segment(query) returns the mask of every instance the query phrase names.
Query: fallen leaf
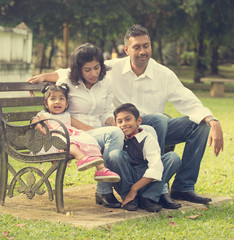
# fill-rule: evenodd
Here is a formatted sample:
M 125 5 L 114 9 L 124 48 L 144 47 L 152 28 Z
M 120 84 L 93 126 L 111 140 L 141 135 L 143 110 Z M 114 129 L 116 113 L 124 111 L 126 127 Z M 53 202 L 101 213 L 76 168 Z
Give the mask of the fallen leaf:
M 197 215 L 186 216 L 186 218 L 193 219 L 195 219 L 204 214 L 199 214 Z
M 183 214 L 185 214 L 185 211 L 181 210 L 179 211 Z
M 118 209 L 108 209 L 108 212 L 118 212 Z
M 169 222 L 169 225 L 173 227 L 177 225 L 175 222 Z
M 173 218 L 173 216 L 166 216 L 169 218 Z
M 18 224 L 16 225 L 15 226 L 15 227 L 19 227 L 22 228 L 26 226 L 26 224 Z
M 14 239 L 14 237 L 8 237 L 8 234 L 11 232 L 9 231 L 5 231 L 1 234 L 7 239 Z

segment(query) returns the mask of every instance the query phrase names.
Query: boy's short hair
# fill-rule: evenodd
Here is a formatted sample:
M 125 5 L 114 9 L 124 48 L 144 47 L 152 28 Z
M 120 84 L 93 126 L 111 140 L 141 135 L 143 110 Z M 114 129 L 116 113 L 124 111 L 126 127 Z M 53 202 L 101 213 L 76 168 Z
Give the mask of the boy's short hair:
M 119 106 L 115 109 L 114 113 L 115 121 L 118 113 L 119 114 L 120 112 L 124 112 L 125 111 L 131 113 L 136 119 L 137 120 L 140 116 L 139 110 L 135 107 L 136 106 L 130 103 L 126 103 L 124 104 L 123 104 Z

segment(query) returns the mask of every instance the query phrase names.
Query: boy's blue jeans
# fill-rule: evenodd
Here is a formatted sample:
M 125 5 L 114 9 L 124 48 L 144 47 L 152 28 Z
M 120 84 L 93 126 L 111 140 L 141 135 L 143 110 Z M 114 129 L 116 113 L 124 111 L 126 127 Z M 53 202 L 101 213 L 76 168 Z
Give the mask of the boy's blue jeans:
M 182 158 L 182 164 L 177 173 L 174 181 L 171 188 L 172 190 L 184 192 L 194 190 L 194 186 L 197 180 L 200 168 L 200 164 L 203 157 L 210 129 L 205 122 L 202 121 L 199 125 L 191 121 L 190 121 L 188 117 L 168 118 L 161 114 L 150 114 L 143 117 L 143 121 L 142 124 L 150 125 L 154 128 L 156 132 L 158 137 L 158 141 L 163 155 L 165 146 L 166 145 L 174 145 L 180 143 L 185 142 L 184 152 Z
M 133 184 L 142 178 L 147 168 L 148 168 L 147 163 L 141 166 L 131 166 L 130 162 L 130 158 L 126 151 L 119 150 L 113 150 L 110 154 L 107 163 L 107 167 L 111 170 L 115 172 L 120 175 L 121 179 L 118 183 L 113 183 L 114 188 L 124 201 L 126 196 L 130 190 Z M 156 181 L 152 182 L 144 187 L 138 191 L 138 195 L 158 202 L 161 195 L 164 184 L 169 181 L 172 176 L 176 173 L 181 164 L 181 161 L 178 155 L 174 152 L 168 152 L 162 156 L 162 160 L 164 167 L 163 175 L 162 177 L 162 181 Z

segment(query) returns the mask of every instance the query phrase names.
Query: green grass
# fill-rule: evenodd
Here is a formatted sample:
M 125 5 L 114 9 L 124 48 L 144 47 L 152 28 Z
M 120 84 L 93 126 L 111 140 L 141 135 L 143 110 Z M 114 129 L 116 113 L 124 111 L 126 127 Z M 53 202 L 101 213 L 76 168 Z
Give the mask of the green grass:
M 205 208 L 187 212 L 179 211 L 168 214 L 160 213 L 154 216 L 135 220 L 128 220 L 122 223 L 115 224 L 110 226 L 100 227 L 91 230 L 87 230 L 83 228 L 77 228 L 71 225 L 62 223 L 57 224 L 45 221 L 27 220 L 21 220 L 8 215 L 0 216 L 0 230 L 2 233 L 7 232 L 8 239 L 22 239 L 26 240 L 31 239 L 37 240 L 76 239 L 88 239 L 92 240 L 96 239 L 131 240 L 143 240 L 141 239 L 150 240 L 183 240 L 181 239 L 190 240 L 204 240 L 222 240 L 233 239 L 233 206 L 230 202 L 219 206 L 210 206 L 209 209 Z M 5 239 L 4 237 L 0 238 Z
M 233 239 L 233 203 L 227 203 L 217 206 L 211 206 L 207 209 L 196 210 L 189 212 L 176 211 L 168 215 L 161 213 L 154 215 L 156 216 L 135 220 L 130 220 L 109 226 L 96 228 L 92 230 L 88 230 L 81 228 L 76 228 L 71 225 L 62 223 L 57 224 L 44 221 L 24 220 L 7 215 L 0 216 L 0 239 L 5 239 L 1 234 L 6 231 L 10 231 L 7 237 L 13 237 L 13 239 L 108 239 L 164 239 L 168 240 L 181 239 L 207 239 L 205 240 Z M 210 108 L 214 115 L 220 120 L 224 135 L 224 151 L 220 153 L 218 157 L 214 156 L 212 147 L 207 148 L 201 165 L 201 169 L 196 187 L 196 192 L 202 194 L 206 194 L 218 196 L 233 196 L 233 184 L 234 180 L 233 173 L 234 151 L 234 94 L 223 98 L 210 98 L 208 91 L 195 91 L 196 94 L 206 107 Z M 94 169 L 78 173 L 74 161 L 69 164 L 65 177 L 65 185 L 81 185 L 89 183 L 96 183 L 93 179 Z M 166 110 L 171 116 L 176 117 L 180 115 L 171 104 L 167 104 Z M 175 150 L 181 157 L 183 149 L 183 143 L 176 146 Z M 194 219 L 187 218 L 188 216 L 198 216 Z M 52 183 L 54 178 L 50 177 Z

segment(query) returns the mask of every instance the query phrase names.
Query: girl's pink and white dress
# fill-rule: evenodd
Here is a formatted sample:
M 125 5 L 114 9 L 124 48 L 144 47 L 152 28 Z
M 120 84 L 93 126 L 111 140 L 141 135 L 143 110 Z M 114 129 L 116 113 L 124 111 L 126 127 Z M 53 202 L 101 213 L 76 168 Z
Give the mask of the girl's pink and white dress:
M 69 133 L 70 137 L 70 144 L 72 143 L 77 145 L 81 152 L 87 156 L 101 156 L 100 147 L 95 139 L 89 134 L 82 130 L 80 130 L 71 126 L 71 117 L 70 113 L 66 112 L 59 114 L 53 114 L 46 112 L 42 113 L 45 117 L 46 118 L 55 119 L 61 121 L 66 127 Z M 47 124 L 49 129 L 52 130 L 60 130 L 60 131 L 64 132 L 63 129 L 59 123 L 52 120 L 47 120 Z M 55 152 L 58 151 L 56 152 L 60 151 L 54 147 L 52 147 L 47 153 Z

